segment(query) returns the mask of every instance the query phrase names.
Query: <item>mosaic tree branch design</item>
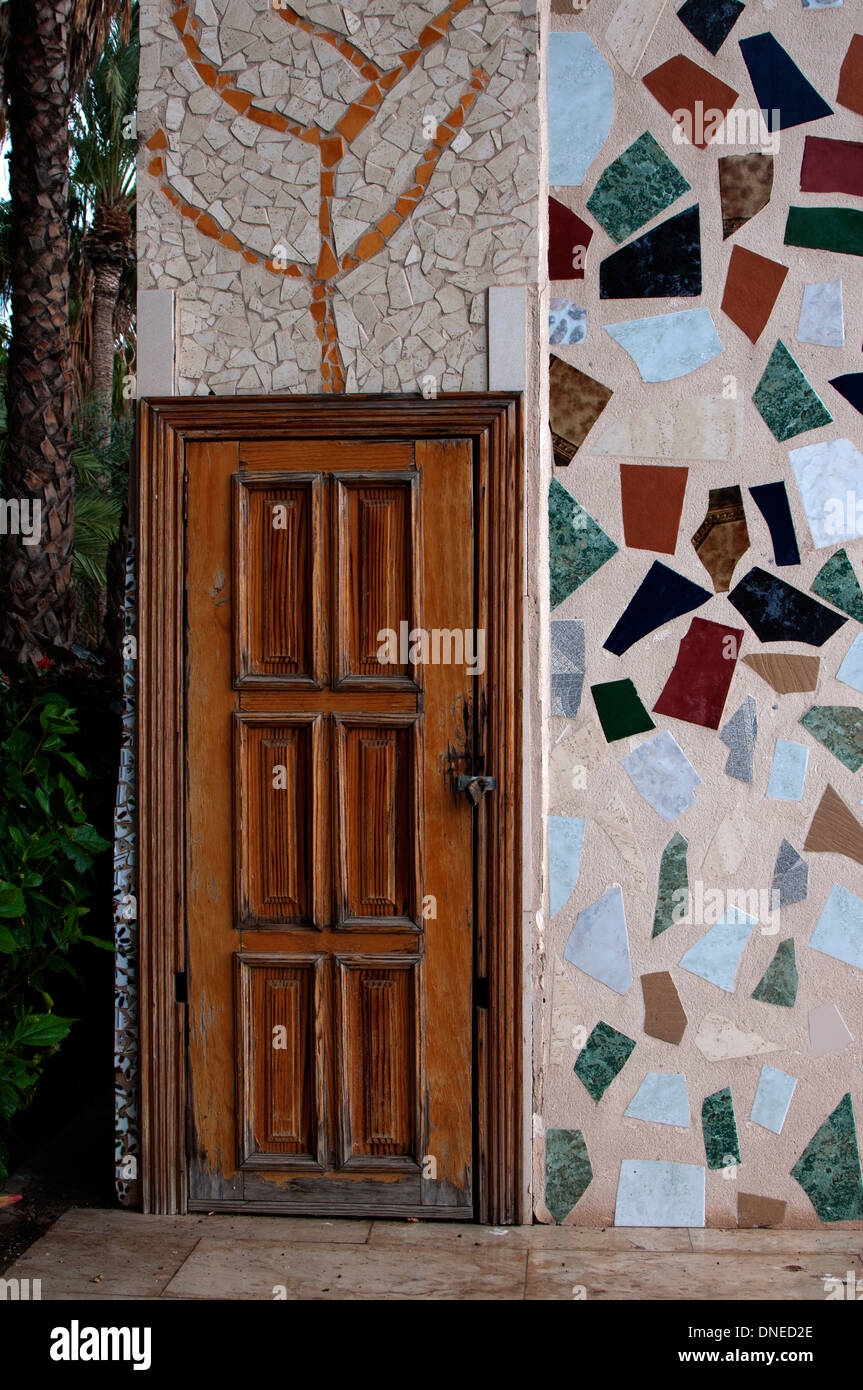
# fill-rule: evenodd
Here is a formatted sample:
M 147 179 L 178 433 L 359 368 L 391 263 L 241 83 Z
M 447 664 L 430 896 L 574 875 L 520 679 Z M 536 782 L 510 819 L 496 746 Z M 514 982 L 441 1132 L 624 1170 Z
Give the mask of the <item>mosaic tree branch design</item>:
M 255 104 L 254 95 L 241 89 L 232 73 L 220 71 L 202 53 L 197 36 L 202 26 L 191 4 L 175 0 L 173 20 L 189 59 L 203 82 L 236 114 L 272 131 L 296 137 L 318 148 L 321 160 L 319 209 L 320 251 L 316 266 L 286 259 L 275 245 L 267 258 L 220 226 L 211 213 L 188 203 L 171 188 L 166 169 L 167 135 L 162 127 L 145 143 L 152 156 L 147 171 L 160 181 L 160 191 L 201 233 L 242 257 L 248 264 L 261 264 L 273 275 L 303 278 L 312 286 L 312 313 L 321 347 L 321 377 L 324 392 L 342 392 L 346 384 L 333 305 L 340 277 L 379 252 L 421 201 L 442 154 L 457 136 L 478 93 L 490 79 L 480 67 L 471 68 L 471 80 L 455 107 L 439 122 L 414 170 L 412 186 L 398 194 L 391 209 L 339 256 L 333 238 L 332 205 L 337 171 L 352 143 L 379 112 L 388 93 L 411 72 L 426 50 L 446 37 L 454 16 L 468 7 L 472 0 L 455 0 L 423 29 L 415 45 L 400 52 L 394 67 L 383 69 L 340 33 L 303 18 L 290 7 L 273 0 L 273 10 L 283 21 L 333 46 L 369 83 L 367 90 L 348 109 L 331 132 L 312 122 L 304 126 Z

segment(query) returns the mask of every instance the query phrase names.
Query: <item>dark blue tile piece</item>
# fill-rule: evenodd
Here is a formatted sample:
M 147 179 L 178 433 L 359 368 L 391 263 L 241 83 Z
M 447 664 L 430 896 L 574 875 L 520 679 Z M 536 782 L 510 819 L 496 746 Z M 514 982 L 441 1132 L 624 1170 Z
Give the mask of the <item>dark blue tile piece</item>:
M 728 595 L 728 599 L 754 631 L 761 642 L 797 641 L 820 647 L 848 620 L 778 577 L 755 566 Z
M 829 380 L 829 384 L 835 388 L 859 413 L 863 414 L 863 372 L 843 374 Z
M 702 282 L 699 207 L 697 204 L 671 218 L 605 258 L 600 264 L 600 297 L 607 299 L 695 296 L 701 294 Z
M 678 573 L 659 561 L 655 561 L 604 644 L 604 648 L 619 656 L 623 654 L 637 641 L 666 623 L 701 606 L 713 596 L 711 592 Z
M 756 97 L 763 114 L 768 131 L 775 130 L 773 111 L 778 111 L 778 129 L 784 129 L 833 114 L 832 109 L 808 81 L 787 52 L 772 33 L 767 32 L 738 41 L 745 61 Z
M 734 26 L 745 7 L 741 0 L 687 0 L 677 12 L 679 19 L 697 41 L 715 56 Z
M 800 564 L 800 555 L 786 488 L 784 482 L 778 481 L 773 483 L 758 485 L 749 488 L 750 494 L 758 507 L 769 529 L 774 549 L 774 562 L 780 566 Z

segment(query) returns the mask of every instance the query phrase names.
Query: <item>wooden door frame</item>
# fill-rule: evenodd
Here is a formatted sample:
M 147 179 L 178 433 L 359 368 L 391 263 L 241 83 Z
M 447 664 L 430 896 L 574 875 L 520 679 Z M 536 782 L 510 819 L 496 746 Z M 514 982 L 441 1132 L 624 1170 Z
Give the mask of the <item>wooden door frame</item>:
M 521 396 L 512 392 L 444 394 L 431 401 L 415 395 L 158 398 L 140 402 L 137 460 L 138 620 L 137 773 L 141 1164 L 142 1207 L 147 1213 L 174 1214 L 186 1211 L 186 1016 L 175 980 L 185 969 L 184 801 L 185 731 L 184 689 L 185 447 L 189 443 L 245 438 L 471 438 L 476 462 L 477 625 L 486 627 L 487 658 L 477 697 L 485 711 L 483 765 L 498 778 L 498 790 L 484 802 L 478 838 L 476 975 L 488 1002 L 476 998 L 475 1211 L 480 1223 L 513 1224 L 522 1220 L 523 1069 L 522 1052 L 522 839 L 523 433 Z

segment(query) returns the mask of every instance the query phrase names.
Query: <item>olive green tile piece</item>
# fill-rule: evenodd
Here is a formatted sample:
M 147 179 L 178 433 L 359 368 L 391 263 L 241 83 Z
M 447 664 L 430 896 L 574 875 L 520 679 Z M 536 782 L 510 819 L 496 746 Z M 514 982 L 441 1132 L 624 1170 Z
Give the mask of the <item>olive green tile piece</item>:
M 546 1173 L 545 1199 L 548 1210 L 557 1224 L 561 1223 L 583 1195 L 593 1178 L 593 1173 L 583 1133 L 579 1130 L 552 1129 L 547 1132 L 545 1169 Z
M 586 205 L 591 214 L 615 242 L 620 243 L 687 192 L 691 186 L 668 157 L 651 134 L 646 131 L 603 171 Z
M 549 491 L 548 505 L 549 517 L 550 571 L 551 609 L 555 608 L 616 554 L 619 548 L 596 522 L 557 480 L 553 478 Z
M 863 624 L 863 591 L 845 549 L 841 548 L 829 558 L 816 575 L 810 590 Z
M 689 914 L 689 887 L 687 863 L 688 841 L 679 833 L 675 833 L 665 847 L 660 864 L 658 889 L 652 933 L 653 939 Z
M 830 423 L 833 418 L 813 389 L 783 342 L 778 340 L 752 398 L 753 402 L 770 430 L 779 442 Z
M 702 1105 L 702 1125 L 708 1169 L 722 1169 L 741 1163 L 739 1140 L 731 1088 L 726 1087 L 704 1098 Z
M 605 737 L 608 744 L 641 732 L 652 730 L 656 727 L 640 698 L 631 679 L 624 679 L 601 683 L 590 687 Z
M 799 722 L 842 763 L 853 772 L 858 771 L 863 762 L 863 710 L 853 706 L 829 706 L 812 706 L 801 718 Z
M 827 208 L 790 206 L 788 210 L 784 239 L 784 244 L 863 256 L 863 212 L 855 208 Z
M 857 1139 L 852 1098 L 848 1091 L 818 1130 L 792 1169 L 791 1174 L 807 1194 L 820 1220 L 826 1222 L 863 1219 L 863 1176 Z
M 794 939 L 792 937 L 780 943 L 765 973 L 752 994 L 752 998 L 758 1001 L 782 1007 L 793 1007 L 796 1001 L 799 982 Z
M 596 1024 L 578 1057 L 573 1070 L 594 1100 L 598 1102 L 627 1062 L 637 1043 L 632 1039 L 601 1020 Z

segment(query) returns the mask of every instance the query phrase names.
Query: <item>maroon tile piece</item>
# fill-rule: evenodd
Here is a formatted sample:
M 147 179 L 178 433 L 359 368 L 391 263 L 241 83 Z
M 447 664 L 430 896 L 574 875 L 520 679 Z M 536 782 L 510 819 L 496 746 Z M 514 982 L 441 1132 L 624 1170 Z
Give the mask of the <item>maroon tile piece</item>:
M 584 280 L 584 266 L 587 249 L 593 236 L 593 230 L 578 216 L 555 198 L 549 196 L 549 229 L 548 272 L 550 280 Z
M 806 136 L 800 178 L 800 191 L 816 193 L 844 193 L 856 196 L 863 196 L 863 142 L 812 136 Z
M 689 630 L 681 641 L 676 661 L 662 692 L 654 707 L 654 712 L 717 730 L 721 721 L 725 703 L 736 665 L 744 630 L 696 617 L 692 619 Z

